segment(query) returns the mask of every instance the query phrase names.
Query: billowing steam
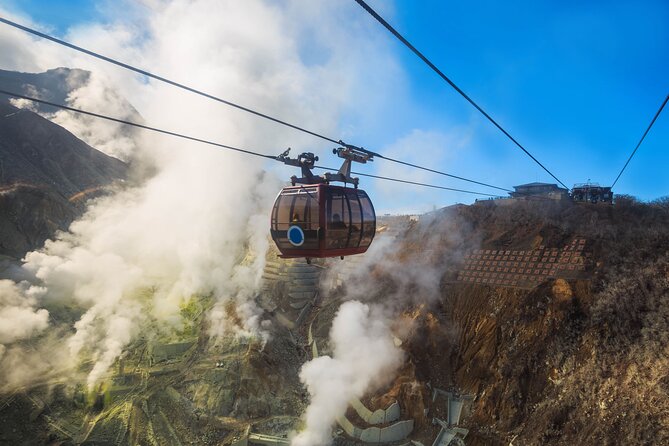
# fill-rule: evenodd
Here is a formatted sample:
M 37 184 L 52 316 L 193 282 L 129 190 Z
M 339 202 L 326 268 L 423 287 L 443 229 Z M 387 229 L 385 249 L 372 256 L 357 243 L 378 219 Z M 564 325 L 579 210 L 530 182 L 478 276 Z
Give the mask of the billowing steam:
M 107 154 L 128 162 L 137 151 L 136 142 L 138 135 L 138 131 L 119 124 L 101 120 L 91 116 L 60 110 L 51 118 L 54 122 L 66 128 L 93 147 Z M 113 89 L 109 87 L 103 76 L 97 73 L 92 73 L 83 85 L 74 88 L 68 99 L 68 104 L 76 108 L 106 114 L 117 118 L 135 122 L 142 122 L 137 113 L 128 102 Z
M 314 359 L 303 366 L 300 373 L 300 378 L 309 391 L 311 400 L 304 416 L 305 428 L 292 439 L 292 446 L 318 446 L 331 444 L 331 429 L 337 417 L 343 415 L 351 399 L 362 397 L 366 391 L 387 383 L 403 360 L 403 352 L 395 346 L 387 317 L 380 308 L 355 301 L 350 301 L 342 304 L 333 322 L 330 334 L 330 343 L 333 353 L 332 357 L 322 356 Z
M 36 299 L 17 286 L 14 282 L 7 280 L 0 280 L 0 359 L 5 350 L 4 344 L 12 343 L 22 339 L 29 338 L 33 335 L 42 331 L 48 326 L 48 311 L 44 309 L 35 310 Z
M 17 345 L 26 340 L 45 331 L 48 326 L 49 312 L 44 309 L 37 309 L 38 297 L 45 290 L 35 287 L 31 287 L 25 282 L 17 284 L 9 280 L 0 280 L 0 392 L 15 388 L 33 380 L 45 371 L 44 362 L 36 352 Z
M 331 444 L 331 429 L 338 417 L 344 416 L 350 400 L 368 395 L 394 379 L 403 359 L 402 350 L 394 345 L 395 338 L 405 341 L 416 334 L 415 317 L 407 317 L 405 311 L 432 311 L 441 299 L 440 286 L 445 271 L 461 260 L 463 253 L 477 244 L 477 240 L 465 236 L 471 232 L 469 226 L 453 212 L 449 219 L 427 215 L 422 216 L 420 223 L 413 223 L 407 218 L 394 217 L 392 223 L 393 230 L 401 234 L 398 238 L 381 232 L 365 255 L 331 263 L 323 283 L 331 283 L 337 275 L 345 274 L 344 293 L 334 297 L 344 301 L 334 321 L 330 334 L 330 345 L 333 350 L 332 358 L 327 356 L 315 358 L 304 365 L 300 375 L 310 394 L 310 404 L 304 415 L 304 429 L 293 440 L 293 446 Z M 432 246 L 434 251 L 411 251 L 420 239 L 420 246 Z M 346 262 L 356 261 L 354 272 L 347 274 Z M 323 289 L 324 296 L 328 299 L 328 289 Z M 443 335 L 450 336 L 450 331 L 444 330 Z M 381 228 L 388 223 L 378 222 Z
M 95 361 L 87 380 L 90 387 L 99 381 L 127 345 L 140 335 L 170 332 L 181 328 L 180 306 L 199 295 L 213 295 L 218 303 L 208 316 L 213 337 L 233 333 L 267 338 L 267 326 L 252 299 L 263 268 L 267 241 L 268 210 L 281 181 L 260 160 L 152 134 L 130 132 L 110 124 L 59 111 L 54 120 L 97 147 L 124 159 L 132 159 L 135 172 L 152 172 L 129 183 L 113 195 L 93 201 L 84 217 L 41 249 L 26 256 L 25 269 L 35 276 L 35 286 L 20 288 L 3 285 L 0 315 L 19 314 L 25 322 L 18 332 L 2 324 L 3 345 L 45 331 L 48 315 L 39 302 L 74 302 L 84 313 L 55 346 L 65 346 L 71 366 L 76 364 L 83 353 Z M 368 22 L 348 5 L 300 0 L 277 3 L 269 1 L 175 0 L 126 5 L 119 17 L 107 17 L 104 25 L 92 24 L 70 30 L 67 39 L 196 87 L 326 133 L 336 134 L 340 116 L 345 112 L 350 116 L 371 111 L 363 96 L 382 97 L 386 80 L 398 72 L 392 58 L 374 38 L 364 38 Z M 83 68 L 94 73 L 86 84 L 72 92 L 68 100 L 73 105 L 122 117 L 130 116 L 128 101 L 153 125 L 267 153 L 279 153 L 287 147 L 314 150 L 313 139 L 162 84 L 145 79 L 90 58 L 1 27 L 0 56 L 5 68 L 34 72 L 60 66 Z M 41 364 L 26 346 L 15 344 L 12 364 Z M 236 304 L 236 318 L 231 319 L 225 309 L 227 302 Z M 341 22 L 356 29 L 357 37 L 341 31 Z M 10 367 L 4 345 L 0 371 Z

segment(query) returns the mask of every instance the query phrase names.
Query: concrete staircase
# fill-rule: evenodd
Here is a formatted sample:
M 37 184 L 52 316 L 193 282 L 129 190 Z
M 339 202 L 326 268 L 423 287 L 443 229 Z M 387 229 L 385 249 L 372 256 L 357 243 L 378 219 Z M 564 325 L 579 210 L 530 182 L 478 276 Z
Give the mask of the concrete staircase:
M 300 325 L 317 299 L 321 275 L 323 267 L 316 264 L 308 264 L 304 258 L 292 259 L 283 259 L 279 257 L 277 249 L 271 248 L 267 255 L 265 267 L 263 271 L 261 292 L 257 299 L 260 306 L 267 311 L 273 312 L 280 323 L 291 330 Z
M 318 266 L 306 263 L 305 259 L 291 259 L 286 261 L 285 278 L 287 282 L 287 292 L 290 300 L 289 305 L 294 309 L 300 310 L 313 300 L 319 288 L 319 282 L 322 269 Z

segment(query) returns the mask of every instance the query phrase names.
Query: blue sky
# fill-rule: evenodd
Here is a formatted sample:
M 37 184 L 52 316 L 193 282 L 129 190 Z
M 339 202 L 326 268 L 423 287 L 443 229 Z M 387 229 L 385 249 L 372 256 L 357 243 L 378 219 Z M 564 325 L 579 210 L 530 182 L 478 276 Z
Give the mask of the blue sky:
M 514 1 L 510 2 L 486 1 L 459 2 L 399 0 L 392 2 L 370 1 L 389 21 L 567 185 L 589 180 L 609 186 L 669 90 L 669 2 L 665 1 Z M 554 181 L 447 85 L 369 16 L 370 21 L 405 70 L 409 99 L 351 137 L 352 142 L 380 151 L 417 129 L 447 135 L 468 134 L 463 143 L 443 148 L 449 154 L 432 166 L 452 173 L 507 187 L 530 181 Z M 665 110 L 618 184 L 614 192 L 631 194 L 646 200 L 669 194 L 669 112 Z M 79 0 L 14 0 L 2 3 L 62 32 L 70 25 L 97 19 L 102 15 L 95 2 Z M 451 193 L 417 193 L 418 208 L 473 201 L 473 196 Z M 428 181 L 447 186 L 484 191 L 490 190 L 432 175 Z M 383 211 L 397 208 L 391 200 L 383 196 L 378 206 Z M 366 170 L 376 173 L 379 161 Z M 372 196 L 377 186 L 370 186 Z
M 4 0 L 0 3 L 11 10 L 24 12 L 28 15 L 36 22 L 49 25 L 60 34 L 64 33 L 69 26 L 82 22 L 94 20 L 100 16 L 100 11 L 97 2 L 89 0 Z
M 389 21 L 567 185 L 589 180 L 609 186 L 669 91 L 669 4 L 665 1 L 637 1 L 545 2 L 528 1 L 498 2 L 494 1 L 456 2 L 399 0 Z M 528 181 L 552 181 L 547 175 L 410 52 L 398 43 L 396 51 L 410 75 L 413 96 L 425 108 L 418 118 L 439 128 L 441 120 L 452 124 L 471 122 L 476 131 L 468 154 L 449 167 L 468 176 L 508 186 Z M 616 191 L 649 199 L 669 194 L 669 114 L 665 110 L 617 185 Z

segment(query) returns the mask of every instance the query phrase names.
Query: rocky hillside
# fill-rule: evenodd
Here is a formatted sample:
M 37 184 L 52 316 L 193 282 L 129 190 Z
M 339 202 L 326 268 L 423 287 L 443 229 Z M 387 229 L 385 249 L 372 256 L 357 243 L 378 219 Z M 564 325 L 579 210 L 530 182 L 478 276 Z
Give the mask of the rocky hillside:
M 428 415 L 421 425 L 430 431 L 431 418 L 443 410 L 443 402 L 433 401 L 429 388 L 453 389 L 474 396 L 469 412 L 460 425 L 471 430 L 464 443 L 472 445 L 520 445 L 669 444 L 669 370 L 666 353 L 669 344 L 669 207 L 661 204 L 641 204 L 623 197 L 614 206 L 543 202 L 501 202 L 496 204 L 452 207 L 425 218 L 409 230 L 396 259 L 439 271 L 439 291 L 436 300 L 419 280 L 412 284 L 397 280 L 397 266 L 377 268 L 378 280 L 385 285 L 376 299 L 403 294 L 412 298 L 404 313 L 418 322 L 407 348 L 411 361 L 404 376 L 395 382 L 419 382 L 422 398 L 413 398 L 418 409 L 428 408 Z M 457 280 L 471 252 L 510 254 L 567 247 L 574 236 L 584 240 L 584 271 L 541 280 L 531 287 L 500 286 L 495 284 L 465 283 Z M 487 271 L 504 271 L 482 261 L 481 276 Z
M 58 229 L 66 229 L 75 217 L 81 214 L 85 198 L 92 196 L 113 182 L 125 178 L 127 171 L 127 165 L 92 148 L 61 127 L 31 111 L 17 108 L 0 102 L 0 254 L 20 259 L 27 251 L 37 248 Z

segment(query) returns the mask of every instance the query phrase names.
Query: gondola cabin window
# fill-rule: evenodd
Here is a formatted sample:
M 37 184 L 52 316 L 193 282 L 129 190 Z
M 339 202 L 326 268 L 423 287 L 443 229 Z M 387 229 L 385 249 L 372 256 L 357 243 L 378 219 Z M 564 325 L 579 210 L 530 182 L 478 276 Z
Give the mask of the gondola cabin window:
M 273 209 L 272 224 L 272 234 L 285 232 L 286 236 L 275 240 L 280 250 L 285 249 L 292 249 L 297 246 L 288 239 L 287 232 L 290 227 L 296 226 L 300 228 L 304 234 L 303 241 L 299 246 L 302 249 L 319 249 L 319 220 L 318 188 L 313 186 L 293 188 L 281 192 L 278 197 Z

